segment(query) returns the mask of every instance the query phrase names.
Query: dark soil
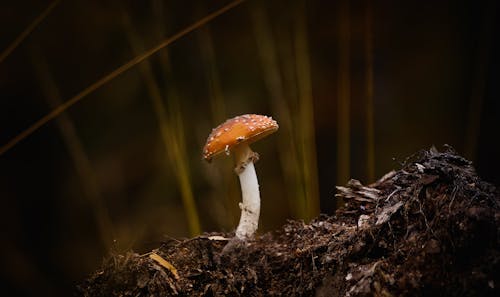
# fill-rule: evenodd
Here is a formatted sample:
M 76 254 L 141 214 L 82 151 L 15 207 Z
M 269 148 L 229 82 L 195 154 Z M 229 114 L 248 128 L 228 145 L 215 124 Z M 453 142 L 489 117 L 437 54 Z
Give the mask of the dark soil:
M 325 296 L 500 296 L 500 194 L 495 188 L 478 177 L 469 161 L 457 155 L 447 146 L 445 153 L 433 149 L 415 154 L 406 160 L 401 170 L 390 172 L 372 185 L 365 186 L 353 179 L 344 187 L 338 187 L 338 197 L 344 200 L 345 207 L 337 211 L 335 216 L 320 216 L 309 224 L 291 220 L 280 230 L 259 236 L 246 242 L 231 240 L 233 234 L 209 234 L 183 241 L 171 240 L 150 253 L 143 255 L 132 253 L 110 256 L 104 262 L 102 267 L 80 285 L 78 291 L 81 296 Z

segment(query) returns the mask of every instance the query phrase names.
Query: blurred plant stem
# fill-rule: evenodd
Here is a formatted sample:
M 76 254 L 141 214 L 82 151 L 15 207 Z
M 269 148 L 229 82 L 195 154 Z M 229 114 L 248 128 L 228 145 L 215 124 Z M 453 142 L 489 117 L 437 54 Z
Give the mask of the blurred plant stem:
M 213 43 L 210 25 L 206 25 L 198 31 L 198 42 L 200 46 L 200 51 L 209 89 L 209 98 L 211 109 L 213 127 L 225 121 L 228 117 L 226 110 L 225 102 L 223 92 L 221 88 L 220 81 L 219 72 L 217 68 L 217 58 Z M 215 189 L 227 189 L 223 195 L 225 197 L 224 202 L 224 207 L 226 212 L 224 224 L 226 228 L 232 228 L 237 223 L 239 212 L 235 211 L 235 207 L 238 203 L 237 199 L 238 195 L 232 193 L 232 187 L 228 187 L 228 185 L 232 185 L 234 177 L 233 175 L 223 174 L 221 173 L 222 169 L 220 166 L 213 166 L 212 170 L 216 170 L 220 173 L 216 175 L 221 177 L 216 181 L 217 185 L 213 185 Z M 198 10 L 202 10 L 200 6 Z
M 45 10 L 40 13 L 28 26 L 4 51 L 0 53 L 0 64 L 18 47 L 20 43 L 24 41 L 29 34 L 50 14 L 53 9 L 59 4 L 60 0 L 54 0 L 49 4 Z
M 191 237 L 201 233 L 199 218 L 191 186 L 189 167 L 188 160 L 186 156 L 185 138 L 184 129 L 182 121 L 182 113 L 179 106 L 178 97 L 173 85 L 169 82 L 167 99 L 168 105 L 168 111 L 164 104 L 164 100 L 162 96 L 160 88 L 155 79 L 151 65 L 149 61 L 145 61 L 139 64 L 139 70 L 144 79 L 153 107 L 159 125 L 161 137 L 167 153 L 171 171 L 175 174 L 180 191 Z M 133 28 L 128 16 L 124 11 L 123 18 L 124 28 L 131 47 L 134 53 L 137 54 L 143 51 L 142 41 L 138 37 Z
M 280 162 L 284 176 L 285 184 L 289 187 L 287 196 L 291 198 L 290 204 L 293 217 L 299 218 L 305 218 L 305 198 L 303 188 L 299 176 L 299 171 L 298 160 L 293 129 L 292 117 L 290 108 L 284 97 L 285 97 L 277 59 L 275 46 L 267 14 L 262 1 L 257 1 L 252 3 L 250 11 L 255 35 L 258 52 L 263 72 L 263 78 L 270 96 L 273 113 L 279 122 L 280 128 L 280 133 L 278 133 L 278 141 Z
M 56 122 L 63 140 L 72 159 L 76 170 L 82 184 L 84 195 L 90 203 L 94 213 L 96 224 L 101 241 L 106 250 L 110 249 L 115 237 L 113 225 L 103 198 L 100 191 L 90 160 L 78 136 L 73 123 L 67 113 L 62 113 Z M 56 84 L 45 59 L 41 55 L 41 49 L 31 49 L 30 55 L 36 76 L 45 98 L 51 109 L 61 104 L 61 97 L 60 92 Z
M 375 150 L 374 127 L 374 93 L 373 60 L 373 41 L 372 26 L 373 22 L 372 18 L 373 12 L 372 0 L 366 0 L 365 13 L 365 58 L 366 68 L 365 73 L 366 91 L 366 104 L 364 105 L 366 109 L 366 145 L 367 161 L 366 165 L 367 175 L 367 182 L 375 182 Z
M 310 219 L 319 214 L 319 199 L 317 181 L 315 148 L 314 139 L 314 119 L 312 105 L 312 95 L 310 81 L 307 41 L 304 12 L 302 10 L 298 13 L 300 20 L 296 23 L 294 40 L 287 40 L 295 45 L 295 58 L 284 59 L 283 64 L 296 66 L 288 68 L 295 73 L 293 77 L 294 84 L 288 86 L 289 100 L 285 100 L 286 94 L 280 69 L 278 56 L 271 26 L 264 2 L 256 1 L 252 6 L 250 11 L 265 83 L 270 94 L 273 113 L 279 121 L 281 132 L 278 136 L 280 162 L 285 179 L 285 183 L 289 189 L 288 196 L 293 198 L 290 202 L 292 214 L 295 218 Z
M 227 116 L 223 93 L 221 88 L 219 75 L 217 67 L 217 61 L 209 25 L 206 25 L 198 31 L 198 40 L 202 57 L 204 64 L 210 92 L 210 102 L 212 117 L 214 123 L 221 123 L 227 119 Z
M 155 46 L 142 52 L 127 62 L 101 78 L 87 87 L 71 98 L 59 105 L 50 112 L 35 122 L 33 124 L 11 139 L 5 144 L 0 147 L 0 156 L 5 153 L 21 141 L 58 116 L 63 112 L 90 94 L 118 76 L 140 63 L 167 46 L 195 30 L 242 3 L 245 0 L 235 0 L 216 11 L 209 14 L 169 37 L 165 39 Z
M 349 7 L 350 1 L 346 0 L 340 0 L 337 14 L 339 35 L 338 44 L 338 79 L 337 86 L 338 90 L 337 97 L 337 135 L 338 139 L 337 160 L 337 185 L 344 185 L 350 178 L 350 95 L 350 11 Z M 337 201 L 337 206 L 342 205 L 343 201 Z
M 298 95 L 298 121 L 299 125 L 295 128 L 299 131 L 298 136 L 299 152 L 302 168 L 302 177 L 304 186 L 306 201 L 306 219 L 310 220 L 318 215 L 320 207 L 319 198 L 315 133 L 314 112 L 309 55 L 306 12 L 306 1 L 297 1 L 295 12 L 295 56 L 296 76 Z

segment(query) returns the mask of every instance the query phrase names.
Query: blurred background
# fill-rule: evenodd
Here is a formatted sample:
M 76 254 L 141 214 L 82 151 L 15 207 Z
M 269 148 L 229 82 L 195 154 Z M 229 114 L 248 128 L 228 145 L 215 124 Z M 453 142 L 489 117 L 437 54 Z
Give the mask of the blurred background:
M 6 145 L 31 125 L 113 71 L 202 18 L 226 6 L 231 1 L 1 1 L 0 10 L 0 164 L 1 230 L 0 253 L 2 292 L 10 296 L 68 296 L 74 291 L 75 285 L 96 269 L 109 251 L 145 253 L 167 238 L 186 238 L 209 231 L 233 231 L 239 220 L 238 204 L 241 195 L 231 158 L 218 158 L 208 165 L 200 154 L 210 130 L 232 116 L 249 113 L 270 115 L 280 123 L 280 131 L 252 146 L 261 156 L 256 168 L 261 187 L 262 204 L 260 233 L 278 228 L 289 219 L 309 220 L 321 213 L 333 214 L 336 206 L 335 187 L 355 178 L 367 184 L 392 169 L 397 169 L 407 156 L 422 149 L 449 144 L 473 162 L 482 178 L 499 185 L 500 140 L 498 5 L 493 1 L 347 1 L 270 1 L 250 0 L 232 8 L 89 93 L 77 103 L 6 151 Z

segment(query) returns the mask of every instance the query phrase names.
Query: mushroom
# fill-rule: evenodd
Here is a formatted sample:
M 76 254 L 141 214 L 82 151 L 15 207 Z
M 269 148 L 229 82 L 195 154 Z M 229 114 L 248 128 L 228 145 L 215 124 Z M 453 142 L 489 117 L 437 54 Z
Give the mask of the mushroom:
M 242 201 L 239 205 L 241 212 L 240 222 L 236 230 L 236 237 L 240 239 L 245 239 L 251 237 L 257 229 L 260 212 L 260 198 L 259 187 L 254 165 L 260 156 L 251 150 L 249 144 L 261 139 L 272 133 L 276 132 L 279 127 L 276 121 L 270 117 L 262 115 L 250 114 L 246 114 L 229 119 L 225 122 L 214 129 L 209 136 L 203 150 L 203 158 L 209 162 L 216 156 L 224 152 L 227 155 L 233 154 L 236 167 L 234 172 L 239 176 L 242 194 Z

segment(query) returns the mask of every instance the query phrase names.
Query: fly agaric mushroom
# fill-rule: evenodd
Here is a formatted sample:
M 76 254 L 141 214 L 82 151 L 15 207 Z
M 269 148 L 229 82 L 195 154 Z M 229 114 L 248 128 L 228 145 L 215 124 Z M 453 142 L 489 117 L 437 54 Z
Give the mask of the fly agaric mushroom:
M 249 148 L 249 144 L 261 139 L 272 133 L 276 132 L 279 127 L 276 121 L 269 117 L 261 115 L 251 114 L 245 114 L 228 120 L 214 129 L 209 136 L 203 150 L 203 158 L 209 162 L 217 155 L 224 152 L 228 155 L 232 153 L 234 157 L 235 165 L 235 172 L 239 177 L 242 193 L 242 203 L 239 203 L 241 211 L 241 215 L 239 224 L 236 230 L 236 237 L 240 239 L 244 239 L 252 236 L 257 229 L 260 212 L 260 198 L 259 187 L 254 165 L 260 156 Z

